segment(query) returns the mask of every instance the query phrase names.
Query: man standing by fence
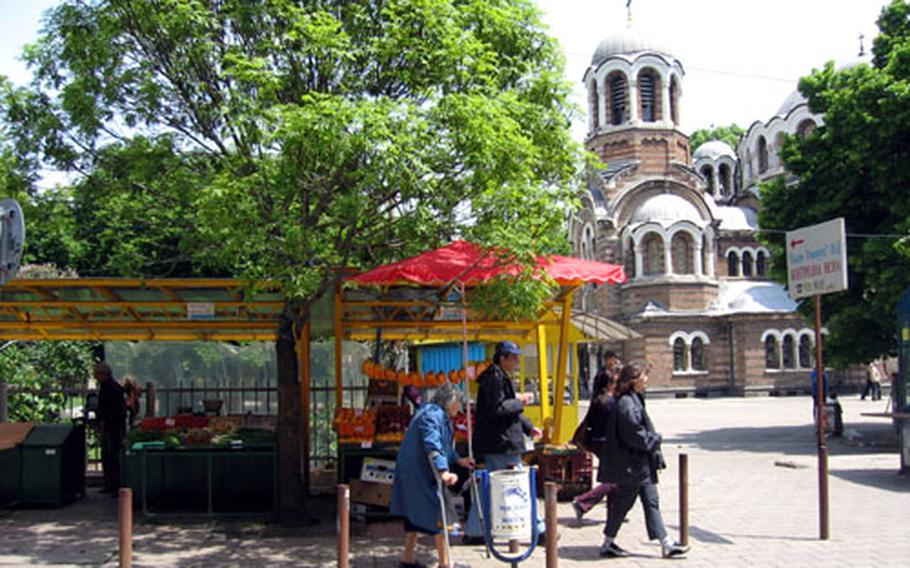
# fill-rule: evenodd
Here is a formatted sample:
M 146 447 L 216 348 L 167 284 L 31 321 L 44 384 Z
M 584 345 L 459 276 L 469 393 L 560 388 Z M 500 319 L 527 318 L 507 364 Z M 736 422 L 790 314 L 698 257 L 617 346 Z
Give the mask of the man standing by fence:
M 101 453 L 104 481 L 103 493 L 110 493 L 112 497 L 116 496 L 120 483 L 120 451 L 125 434 L 126 422 L 126 406 L 123 388 L 114 380 L 111 367 L 107 363 L 101 362 L 94 367 L 94 377 L 99 383 L 98 415 L 101 431 Z

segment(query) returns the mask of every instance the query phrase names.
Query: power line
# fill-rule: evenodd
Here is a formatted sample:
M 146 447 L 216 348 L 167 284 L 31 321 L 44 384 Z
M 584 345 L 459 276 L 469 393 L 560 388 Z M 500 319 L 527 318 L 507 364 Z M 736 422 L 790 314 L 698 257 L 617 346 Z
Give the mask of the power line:
M 878 233 L 847 233 L 844 235 L 848 238 L 863 238 L 886 239 L 898 239 L 907 238 L 910 234 Z M 755 230 L 756 233 L 786 234 L 789 231 L 781 229 L 763 229 L 760 228 Z
M 788 78 L 733 71 L 690 66 L 686 65 L 686 70 L 718 75 L 739 77 L 759 80 L 779 82 L 785 82 L 790 84 L 794 84 L 798 82 L 799 78 Z M 591 55 L 578 52 L 563 51 L 563 53 L 568 57 L 589 59 Z

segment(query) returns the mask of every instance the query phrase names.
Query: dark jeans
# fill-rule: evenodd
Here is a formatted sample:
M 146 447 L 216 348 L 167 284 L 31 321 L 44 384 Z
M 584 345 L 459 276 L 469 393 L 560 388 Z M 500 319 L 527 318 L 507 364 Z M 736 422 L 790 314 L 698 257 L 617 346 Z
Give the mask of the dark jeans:
M 600 483 L 589 491 L 581 495 L 577 496 L 574 500 L 579 508 L 583 513 L 587 513 L 595 506 L 612 492 L 617 485 L 609 483 Z
M 101 455 L 105 489 L 110 490 L 117 490 L 120 486 L 121 482 L 120 471 L 121 446 L 125 435 L 125 427 L 103 427 L 101 434 Z
M 870 394 L 871 390 L 871 400 L 881 400 L 881 384 L 879 383 L 867 380 L 863 391 L 861 395 L 861 400 L 865 400 L 866 396 Z
M 615 538 L 624 519 L 634 504 L 636 497 L 640 498 L 644 512 L 647 531 L 650 540 L 666 538 L 667 533 L 659 507 L 659 498 L 657 486 L 648 480 L 638 486 L 630 486 L 620 485 L 610 492 L 608 500 L 608 517 L 604 531 L 605 535 Z

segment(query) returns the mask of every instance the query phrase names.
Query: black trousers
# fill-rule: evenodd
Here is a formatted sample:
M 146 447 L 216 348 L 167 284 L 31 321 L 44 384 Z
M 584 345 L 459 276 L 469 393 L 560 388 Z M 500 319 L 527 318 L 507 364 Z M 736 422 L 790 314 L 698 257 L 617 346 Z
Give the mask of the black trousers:
M 121 481 L 121 469 L 120 464 L 121 448 L 125 434 L 125 427 L 106 427 L 102 427 L 101 436 L 101 455 L 104 481 L 104 485 L 107 490 L 116 490 L 120 487 Z
M 872 400 L 881 400 L 881 384 L 870 380 L 867 380 L 863 391 L 861 395 L 861 400 L 865 399 L 867 395 L 869 395 L 871 390 L 871 396 Z
M 649 480 L 639 485 L 618 485 L 608 496 L 608 514 L 604 533 L 611 538 L 615 538 L 627 514 L 634 504 L 636 497 L 640 499 L 644 512 L 648 537 L 652 540 L 657 539 L 661 540 L 667 536 L 666 530 L 659 507 L 659 496 L 657 486 Z

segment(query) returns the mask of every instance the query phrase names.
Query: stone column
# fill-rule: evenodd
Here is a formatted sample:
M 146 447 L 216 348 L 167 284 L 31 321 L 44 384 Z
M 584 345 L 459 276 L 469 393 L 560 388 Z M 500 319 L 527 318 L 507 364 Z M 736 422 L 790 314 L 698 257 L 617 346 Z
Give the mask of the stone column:
M 638 86 L 637 81 L 629 80 L 629 123 L 637 123 L 639 120 Z
M 671 274 L 673 272 L 672 267 L 672 238 L 668 241 L 664 241 L 664 259 L 665 263 L 664 272 L 665 275 Z
M 635 266 L 635 270 L 636 278 L 643 275 L 643 255 L 641 250 L 640 243 L 634 241 L 633 248 L 634 246 Z
M 598 107 L 598 116 L 601 127 L 607 126 L 607 108 L 606 85 L 605 80 L 601 81 L 595 78 L 598 85 L 598 98 L 599 102 Z
M 697 276 L 701 276 L 705 275 L 704 270 L 703 264 L 702 247 L 701 243 L 695 243 L 694 266 L 694 271 Z

